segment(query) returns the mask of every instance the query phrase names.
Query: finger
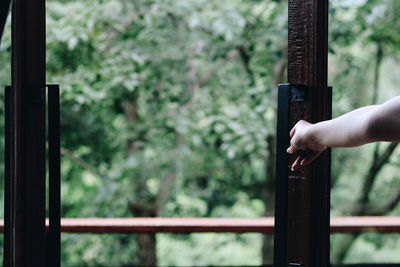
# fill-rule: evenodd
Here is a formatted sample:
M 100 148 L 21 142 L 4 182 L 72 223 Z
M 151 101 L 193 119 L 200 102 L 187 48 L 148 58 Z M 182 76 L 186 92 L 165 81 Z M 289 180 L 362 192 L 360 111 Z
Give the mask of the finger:
M 289 135 L 290 135 L 291 138 L 295 135 L 296 131 L 299 126 L 299 125 L 303 125 L 304 123 L 304 121 L 303 120 L 299 120 L 294 126 L 291 130 Z
M 313 161 L 323 152 L 319 151 L 321 152 L 314 151 L 312 151 L 303 159 L 302 160 L 300 163 L 300 165 L 305 166 L 309 164 Z
M 290 134 L 290 138 L 292 138 L 294 135 L 296 131 L 296 129 L 297 123 L 291 130 L 289 136 Z
M 287 150 L 287 153 L 292 154 L 296 153 L 298 151 L 295 147 L 291 145 Z
M 291 167 L 291 171 L 295 171 L 299 168 L 300 164 L 300 156 L 298 156 L 294 162 L 293 162 Z
M 303 159 L 304 159 L 305 155 L 304 153 L 300 153 L 297 157 L 295 161 L 293 163 L 291 167 L 291 170 L 294 171 L 295 171 L 301 168 L 302 166 L 300 164 Z

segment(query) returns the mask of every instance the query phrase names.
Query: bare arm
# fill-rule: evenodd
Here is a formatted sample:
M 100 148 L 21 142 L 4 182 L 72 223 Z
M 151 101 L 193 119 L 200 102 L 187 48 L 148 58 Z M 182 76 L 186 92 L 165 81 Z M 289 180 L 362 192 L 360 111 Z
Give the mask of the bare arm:
M 295 170 L 302 165 L 306 165 L 310 163 L 323 151 L 328 147 L 353 147 L 376 141 L 386 141 L 395 142 L 400 141 L 400 96 L 392 99 L 380 105 L 373 105 L 360 108 L 345 114 L 335 119 L 313 124 L 303 121 L 299 121 L 290 132 L 291 144 L 287 152 L 291 154 L 300 153 L 291 168 Z
M 389 100 L 383 104 L 378 106 L 375 112 L 372 113 L 369 119 L 368 124 L 367 131 L 367 135 L 371 141 L 379 141 L 400 142 L 400 96 L 398 96 Z

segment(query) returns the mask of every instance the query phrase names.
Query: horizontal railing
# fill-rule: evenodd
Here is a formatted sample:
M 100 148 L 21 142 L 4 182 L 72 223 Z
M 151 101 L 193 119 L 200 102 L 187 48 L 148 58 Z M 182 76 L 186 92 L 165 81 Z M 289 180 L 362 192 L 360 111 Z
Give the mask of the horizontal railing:
M 239 218 L 63 218 L 61 221 L 61 232 L 68 233 L 93 233 L 102 234 L 125 233 L 174 233 L 181 234 L 210 232 L 225 233 L 254 233 L 273 234 L 274 228 L 274 219 L 270 217 L 247 219 Z M 400 217 L 339 217 L 335 218 L 331 218 L 331 233 L 358 233 L 369 232 L 392 233 L 400 233 Z M 0 231 L 4 232 L 4 224 L 2 219 L 0 222 Z

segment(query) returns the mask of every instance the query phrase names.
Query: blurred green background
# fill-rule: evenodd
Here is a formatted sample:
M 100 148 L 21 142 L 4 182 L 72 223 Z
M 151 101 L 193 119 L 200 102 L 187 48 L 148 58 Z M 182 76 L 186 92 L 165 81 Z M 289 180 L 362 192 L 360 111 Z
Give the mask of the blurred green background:
M 286 82 L 287 44 L 287 1 L 257 0 L 107 0 L 47 0 L 47 81 L 61 84 L 62 217 L 251 217 L 274 216 L 274 191 L 277 83 Z M 400 0 L 330 0 L 329 62 L 329 84 L 333 86 L 333 114 L 337 116 L 363 105 L 380 103 L 400 93 Z M 258 265 L 272 262 L 272 237 L 259 234 L 116 235 L 62 234 L 62 266 L 117 266 L 148 265 L 169 266 Z M 396 144 L 373 144 L 358 148 L 333 150 L 331 216 L 382 215 L 400 215 L 400 154 Z M 369 234 L 357 235 L 331 235 L 331 262 L 400 262 L 400 234 Z M 0 87 L 10 84 L 10 24 L 9 22 L 0 49 Z M 0 113 L 4 118 L 4 91 L 0 90 Z M 0 178 L 4 181 L 3 153 L 1 153 Z M 1 203 L 0 216 L 4 213 Z

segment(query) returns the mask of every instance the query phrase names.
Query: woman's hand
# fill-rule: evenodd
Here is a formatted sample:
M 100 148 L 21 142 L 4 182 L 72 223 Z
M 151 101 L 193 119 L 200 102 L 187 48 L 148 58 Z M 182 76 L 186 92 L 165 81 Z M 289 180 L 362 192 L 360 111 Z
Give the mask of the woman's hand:
M 290 146 L 286 151 L 290 154 L 296 154 L 297 156 L 291 167 L 292 171 L 298 170 L 302 166 L 308 165 L 322 153 L 327 147 L 321 144 L 320 140 L 316 136 L 313 131 L 313 124 L 307 122 L 301 119 L 293 128 L 290 132 Z

